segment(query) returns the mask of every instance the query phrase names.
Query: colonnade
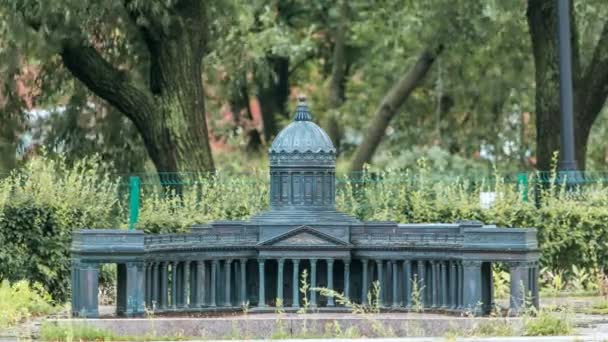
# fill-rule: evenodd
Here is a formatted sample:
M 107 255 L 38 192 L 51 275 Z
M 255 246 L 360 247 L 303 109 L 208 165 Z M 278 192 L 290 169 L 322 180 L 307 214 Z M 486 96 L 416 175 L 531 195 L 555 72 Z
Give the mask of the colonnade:
M 246 281 L 247 273 L 246 268 L 247 258 L 238 259 L 183 260 L 147 262 L 145 266 L 145 302 L 147 307 L 162 310 L 175 310 L 191 308 L 216 307 L 228 307 L 244 305 L 247 301 L 246 288 Z M 238 284 L 237 296 L 233 297 L 232 284 Z M 221 282 L 222 288 L 216 285 Z M 221 275 L 225 279 L 218 279 Z M 235 280 L 231 278 L 236 274 Z
M 311 288 L 322 287 L 341 292 L 353 301 L 368 304 L 368 295 L 378 307 L 410 310 L 419 309 L 454 310 L 459 311 L 468 310 L 480 313 L 487 313 L 494 304 L 491 263 L 474 260 L 374 259 L 292 258 L 257 259 L 257 275 L 254 267 L 247 268 L 248 258 L 233 259 L 181 260 L 147 262 L 145 266 L 145 306 L 159 310 L 177 310 L 222 307 L 239 307 L 251 301 L 259 308 L 284 304 L 286 295 L 292 308 L 299 308 L 301 304 L 301 285 L 302 263 L 306 262 L 309 275 L 307 281 Z M 527 295 L 531 295 L 534 305 L 538 306 L 538 266 L 534 263 L 512 262 L 508 264 L 511 274 L 511 309 L 517 312 L 522 306 Z M 311 307 L 336 307 L 333 297 L 326 298 L 320 303 L 318 291 L 310 290 L 307 301 Z M 290 285 L 291 295 L 283 292 L 286 284 Z M 258 289 L 248 290 L 247 281 L 253 284 Z M 336 262 L 340 262 L 343 272 L 338 269 L 334 272 Z M 286 276 L 285 268 L 290 263 L 291 273 Z M 266 265 L 273 262 L 272 275 Z M 320 272 L 319 266 L 323 265 L 325 276 Z M 324 278 L 319 285 L 318 276 Z M 276 287 L 268 281 L 276 281 Z M 337 281 L 340 288 L 334 288 Z M 482 307 L 477 307 L 479 303 L 483 303 Z

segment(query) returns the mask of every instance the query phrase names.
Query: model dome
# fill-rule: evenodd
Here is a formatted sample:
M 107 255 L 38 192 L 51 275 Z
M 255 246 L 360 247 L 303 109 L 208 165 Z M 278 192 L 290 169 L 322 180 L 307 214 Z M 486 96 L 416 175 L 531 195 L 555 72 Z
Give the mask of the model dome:
M 271 154 L 276 153 L 324 153 L 335 154 L 335 149 L 331 140 L 325 131 L 312 121 L 312 117 L 309 110 L 305 97 L 300 95 L 296 109 L 294 121 L 280 132 L 273 142 L 269 151 Z

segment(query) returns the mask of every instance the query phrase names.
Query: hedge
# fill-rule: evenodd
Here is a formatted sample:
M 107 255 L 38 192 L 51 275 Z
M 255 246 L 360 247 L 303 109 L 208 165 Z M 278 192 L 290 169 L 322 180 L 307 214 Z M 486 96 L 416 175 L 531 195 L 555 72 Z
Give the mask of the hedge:
M 69 248 L 72 229 L 102 227 L 116 227 L 122 220 L 121 208 L 117 198 L 118 183 L 98 174 L 100 168 L 98 159 L 88 159 L 68 168 L 62 159 L 54 160 L 44 158 L 31 161 L 25 168 L 0 180 L 0 280 L 7 280 L 13 282 L 24 279 L 40 283 L 59 302 L 65 302 L 69 297 L 70 269 Z
M 401 172 L 382 172 L 374 174 L 373 180 L 367 173 L 355 181 L 344 179 L 339 183 L 336 201 L 339 208 L 364 220 L 393 220 L 404 223 L 441 222 L 453 222 L 463 219 L 473 219 L 501 226 L 538 228 L 542 254 L 541 263 L 552 270 L 569 270 L 572 265 L 588 269 L 606 269 L 608 260 L 608 188 L 591 185 L 570 193 L 554 185 L 535 194 L 532 187 L 527 197 L 532 199 L 540 193 L 538 201 L 524 201 L 516 185 L 503 183 L 499 178 L 489 183 L 474 183 L 459 179 L 436 180 L 422 167 L 413 174 Z M 69 168 L 63 162 L 42 158 L 30 162 L 26 168 L 0 181 L 0 279 L 16 280 L 25 279 L 42 283 L 57 301 L 65 301 L 69 295 L 69 246 L 72 229 L 127 227 L 128 212 L 123 205 L 128 201 L 119 200 L 120 180 L 103 172 L 96 159 L 86 160 Z M 137 228 L 150 232 L 184 232 L 191 224 L 223 219 L 245 219 L 267 207 L 268 181 L 267 171 L 243 176 L 229 176 L 221 174 L 211 178 L 199 178 L 195 185 L 182 187 L 180 197 L 167 195 L 159 186 L 144 186 L 142 190 L 140 217 Z M 497 193 L 497 199 L 489 209 L 483 209 L 479 202 L 479 193 L 491 189 Z

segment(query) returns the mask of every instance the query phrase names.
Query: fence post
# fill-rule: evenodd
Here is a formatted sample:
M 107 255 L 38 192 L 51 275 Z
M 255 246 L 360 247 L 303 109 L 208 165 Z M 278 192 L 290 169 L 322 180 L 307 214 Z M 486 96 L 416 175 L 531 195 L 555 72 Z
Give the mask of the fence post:
M 528 196 L 528 182 L 527 173 L 525 172 L 519 172 L 517 175 L 518 184 L 518 188 L 522 193 L 522 200 L 523 202 L 527 202 Z
M 131 176 L 129 180 L 130 195 L 129 196 L 129 230 L 135 230 L 135 225 L 138 221 L 139 212 L 140 194 L 140 178 L 137 176 Z

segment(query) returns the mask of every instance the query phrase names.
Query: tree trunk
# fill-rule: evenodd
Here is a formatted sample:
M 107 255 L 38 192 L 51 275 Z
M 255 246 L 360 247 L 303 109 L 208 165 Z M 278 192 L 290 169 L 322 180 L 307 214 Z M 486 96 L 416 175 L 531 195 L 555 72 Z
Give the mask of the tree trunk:
M 533 50 L 535 69 L 536 94 L 535 101 L 537 155 L 537 170 L 547 171 L 552 168 L 551 162 L 553 153 L 560 150 L 561 143 L 560 138 L 561 125 L 559 83 L 559 61 L 557 37 L 557 11 L 556 2 L 552 0 L 528 0 L 527 17 Z M 574 94 L 574 114 L 575 158 L 580 170 L 585 170 L 587 144 L 592 125 L 600 113 L 608 95 L 608 25 L 605 25 L 589 65 L 582 71 L 574 11 L 571 11 L 573 76 Z
M 329 81 L 329 112 L 324 126 L 335 147 L 338 154 L 340 153 L 341 140 L 344 132 L 339 123 L 338 110 L 342 105 L 345 99 L 346 56 L 345 51 L 348 14 L 348 2 L 345 0 L 339 2 L 340 10 L 340 17 L 337 29 L 334 36 L 334 45 L 332 67 L 331 75 Z
M 385 96 L 381 102 L 374 115 L 371 123 L 365 132 L 363 140 L 356 150 L 354 156 L 350 169 L 351 172 L 361 171 L 364 164 L 370 162 L 377 148 L 384 136 L 387 128 L 391 120 L 398 112 L 400 108 L 414 89 L 419 85 L 426 75 L 438 55 L 441 53 L 442 47 L 439 47 L 436 51 L 426 50 L 422 52 L 413 68 L 396 83 Z
M 63 41 L 61 55 L 64 64 L 68 70 L 94 93 L 108 102 L 130 118 L 140 133 L 150 157 L 154 163 L 158 172 L 182 172 L 186 171 L 207 172 L 214 172 L 214 165 L 208 138 L 202 78 L 202 58 L 206 50 L 207 28 L 205 6 L 198 1 L 179 1 L 173 9 L 171 20 L 170 29 L 163 29 L 163 24 L 157 24 L 152 20 L 148 20 L 148 25 L 139 27 L 149 51 L 150 65 L 150 79 L 148 85 L 141 85 L 131 80 L 125 71 L 119 70 L 109 63 L 91 46 L 78 40 Z M 137 17 L 142 13 L 131 13 L 133 21 L 137 24 Z
M 209 143 L 205 111 L 204 94 L 202 80 L 202 56 L 187 42 L 188 38 L 175 36 L 174 39 L 163 41 L 157 48 L 152 50 L 157 67 L 152 79 L 158 86 L 159 90 L 155 97 L 156 108 L 155 117 L 144 124 L 144 136 L 148 138 L 151 146 L 159 146 L 158 151 L 148 149 L 152 159 L 160 171 L 214 171 L 214 166 Z
M 258 97 L 262 113 L 264 138 L 266 143 L 270 143 L 272 139 L 278 132 L 278 127 L 275 115 L 279 114 L 287 118 L 289 115 L 287 111 L 287 102 L 289 98 L 289 58 L 281 56 L 270 56 L 267 60 L 272 70 L 271 74 L 262 76 L 258 81 L 259 85 Z
M 551 169 L 552 154 L 560 149 L 560 123 L 559 80 L 559 59 L 556 35 L 557 23 L 557 10 L 553 2 L 530 0 L 528 4 L 527 15 L 533 50 L 535 69 L 536 94 L 535 99 L 536 131 L 537 135 L 536 139 L 537 145 L 536 153 L 538 170 L 547 171 Z
M 579 82 L 574 82 L 577 86 L 576 99 L 579 104 L 579 110 L 575 111 L 577 115 L 574 120 L 575 124 L 575 152 L 579 162 L 579 168 L 585 171 L 586 163 L 586 155 L 588 140 L 591 129 L 597 118 L 600 114 L 606 102 L 608 95 L 608 19 L 605 23 L 599 39 L 594 49 L 593 55 L 589 64 L 585 69 Z
M 235 88 L 229 100 L 233 117 L 235 124 L 235 134 L 238 127 L 242 127 L 244 131 L 244 135 L 246 136 L 246 152 L 256 152 L 260 151 L 262 144 L 261 136 L 258 130 L 250 124 L 253 120 L 253 116 L 251 110 L 249 95 L 249 90 L 247 85 L 246 74 L 237 81 L 235 81 Z M 245 122 L 241 121 L 244 116 Z

